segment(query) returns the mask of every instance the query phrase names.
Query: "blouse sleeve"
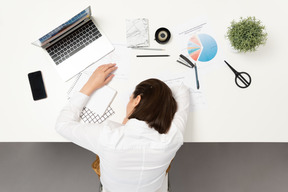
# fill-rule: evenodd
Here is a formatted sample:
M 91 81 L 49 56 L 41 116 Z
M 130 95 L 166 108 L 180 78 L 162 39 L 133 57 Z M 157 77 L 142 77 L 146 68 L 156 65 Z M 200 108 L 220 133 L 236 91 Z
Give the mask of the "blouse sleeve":
M 95 124 L 88 124 L 80 123 L 80 114 L 83 108 L 89 100 L 89 96 L 86 95 L 80 92 L 76 92 L 70 99 L 68 103 L 62 110 L 56 122 L 55 128 L 57 132 L 65 138 L 82 147 L 94 152 L 95 153 L 99 154 L 98 143 L 99 138 L 103 125 Z
M 172 122 L 181 132 L 184 138 L 184 133 L 186 128 L 187 120 L 188 119 L 190 102 L 189 90 L 182 82 L 181 86 L 171 88 L 173 95 L 177 103 L 177 110 L 174 116 L 174 118 Z

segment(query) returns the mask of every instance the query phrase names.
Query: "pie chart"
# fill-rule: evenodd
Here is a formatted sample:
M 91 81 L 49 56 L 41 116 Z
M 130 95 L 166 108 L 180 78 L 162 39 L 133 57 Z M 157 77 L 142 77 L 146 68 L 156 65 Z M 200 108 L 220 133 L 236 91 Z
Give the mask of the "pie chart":
M 191 58 L 195 61 L 207 62 L 211 60 L 216 56 L 218 49 L 217 43 L 216 42 L 214 38 L 207 34 L 199 34 L 192 36 L 189 40 L 187 50 Z

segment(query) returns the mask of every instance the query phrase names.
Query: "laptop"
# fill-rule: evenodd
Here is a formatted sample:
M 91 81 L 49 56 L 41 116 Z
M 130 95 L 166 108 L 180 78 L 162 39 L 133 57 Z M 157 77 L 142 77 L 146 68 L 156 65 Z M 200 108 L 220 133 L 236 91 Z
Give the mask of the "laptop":
M 107 38 L 99 29 L 91 17 L 91 7 L 89 6 L 66 22 L 56 28 L 39 39 L 32 44 L 43 48 L 49 55 L 51 59 L 54 63 L 56 69 L 64 81 L 67 81 L 83 70 L 109 53 L 115 49 Z

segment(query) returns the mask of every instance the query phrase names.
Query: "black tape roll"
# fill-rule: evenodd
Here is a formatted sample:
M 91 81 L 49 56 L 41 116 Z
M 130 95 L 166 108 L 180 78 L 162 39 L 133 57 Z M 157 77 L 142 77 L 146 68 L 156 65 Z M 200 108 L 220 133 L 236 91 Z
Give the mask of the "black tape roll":
M 155 33 L 155 39 L 158 43 L 163 44 L 167 43 L 169 40 L 171 36 L 171 34 L 169 30 L 168 29 L 161 27 L 163 28 L 159 28 Z

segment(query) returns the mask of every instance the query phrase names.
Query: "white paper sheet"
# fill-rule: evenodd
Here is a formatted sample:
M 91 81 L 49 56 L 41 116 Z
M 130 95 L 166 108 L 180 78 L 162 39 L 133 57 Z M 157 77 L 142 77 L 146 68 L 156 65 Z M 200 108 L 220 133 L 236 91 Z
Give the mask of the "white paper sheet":
M 115 47 L 114 51 L 109 54 L 86 69 L 84 71 L 89 73 L 93 71 L 99 66 L 103 64 L 113 63 L 117 63 L 116 64 L 118 68 L 114 73 L 114 78 L 123 79 L 127 80 L 129 78 L 130 66 L 131 61 L 130 60 L 130 52 L 132 51 L 123 44 L 113 44 L 114 48 Z
M 183 83 L 189 88 L 190 94 L 190 111 L 192 111 L 200 109 L 207 107 L 207 103 L 203 92 L 203 88 L 199 90 L 196 87 L 196 81 L 195 74 L 193 69 L 190 70 L 189 69 L 186 73 L 174 74 L 164 73 L 156 77 L 166 83 L 169 87 L 179 86 Z

